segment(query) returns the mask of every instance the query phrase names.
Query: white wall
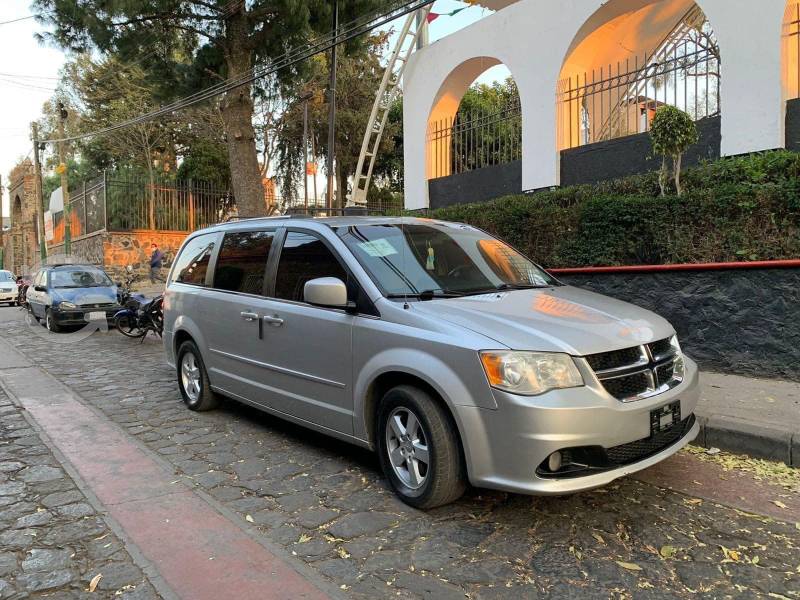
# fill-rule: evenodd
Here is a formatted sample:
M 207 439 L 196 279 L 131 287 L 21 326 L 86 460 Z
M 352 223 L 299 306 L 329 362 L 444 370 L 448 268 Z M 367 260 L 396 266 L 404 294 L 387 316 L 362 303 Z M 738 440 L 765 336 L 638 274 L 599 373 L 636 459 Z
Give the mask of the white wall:
M 587 20 L 607 2 L 622 2 L 630 0 L 521 0 L 413 54 L 405 73 L 404 96 L 405 199 L 407 209 L 428 207 L 427 179 L 426 130 L 432 114 L 439 118 L 456 113 L 457 103 L 471 81 L 464 83 L 474 70 L 475 58 L 485 56 L 487 66 L 501 62 L 509 68 L 519 90 L 522 108 L 522 185 L 527 191 L 559 184 L 559 167 L 556 146 L 556 86 L 564 59 L 576 35 Z M 781 97 L 781 28 L 786 0 L 698 0 L 717 36 L 722 58 L 722 154 L 727 155 L 784 147 L 784 104 Z

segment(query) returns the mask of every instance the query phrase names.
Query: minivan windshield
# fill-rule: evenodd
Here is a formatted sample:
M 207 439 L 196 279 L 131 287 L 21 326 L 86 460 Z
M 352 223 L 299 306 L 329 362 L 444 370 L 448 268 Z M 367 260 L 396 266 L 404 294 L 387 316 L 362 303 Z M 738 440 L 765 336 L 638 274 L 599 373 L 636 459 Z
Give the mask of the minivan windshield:
M 503 242 L 471 226 L 459 224 L 413 222 L 408 224 L 377 224 L 335 227 L 336 232 L 387 297 L 416 296 L 423 298 L 447 297 L 558 285 L 557 281 L 521 254 Z
M 108 277 L 102 270 L 91 267 L 78 267 L 70 269 L 54 270 L 50 272 L 50 286 L 54 288 L 70 288 L 93 287 L 108 287 L 114 285 Z

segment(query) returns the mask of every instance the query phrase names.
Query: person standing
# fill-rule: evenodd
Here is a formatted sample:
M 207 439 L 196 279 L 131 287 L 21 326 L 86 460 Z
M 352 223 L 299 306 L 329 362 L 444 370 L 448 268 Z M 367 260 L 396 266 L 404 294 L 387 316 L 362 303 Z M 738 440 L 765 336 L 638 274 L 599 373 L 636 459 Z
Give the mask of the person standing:
M 160 273 L 163 263 L 164 255 L 156 243 L 151 243 L 150 272 L 150 281 L 154 284 L 158 281 L 164 282 L 165 281 Z

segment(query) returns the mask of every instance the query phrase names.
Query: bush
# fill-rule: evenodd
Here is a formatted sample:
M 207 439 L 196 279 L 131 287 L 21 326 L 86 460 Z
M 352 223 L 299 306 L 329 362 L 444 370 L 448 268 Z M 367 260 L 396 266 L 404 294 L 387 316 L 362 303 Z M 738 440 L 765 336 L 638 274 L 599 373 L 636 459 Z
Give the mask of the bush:
M 800 258 L 800 154 L 779 151 L 710 162 L 688 170 L 683 177 L 689 188 L 683 196 L 659 196 L 658 173 L 653 173 L 587 186 L 578 186 L 530 195 L 516 195 L 478 204 L 460 205 L 429 211 L 431 217 L 469 223 L 498 235 L 546 267 L 614 266 L 618 265 L 745 261 Z

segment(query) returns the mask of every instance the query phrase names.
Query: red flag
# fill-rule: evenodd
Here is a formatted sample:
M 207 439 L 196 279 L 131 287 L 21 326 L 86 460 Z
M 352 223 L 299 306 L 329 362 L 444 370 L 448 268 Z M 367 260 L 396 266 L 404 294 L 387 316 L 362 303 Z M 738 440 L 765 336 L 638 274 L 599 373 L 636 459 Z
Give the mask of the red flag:
M 437 19 L 441 15 L 437 13 L 430 12 L 427 17 L 427 23 L 430 23 Z

